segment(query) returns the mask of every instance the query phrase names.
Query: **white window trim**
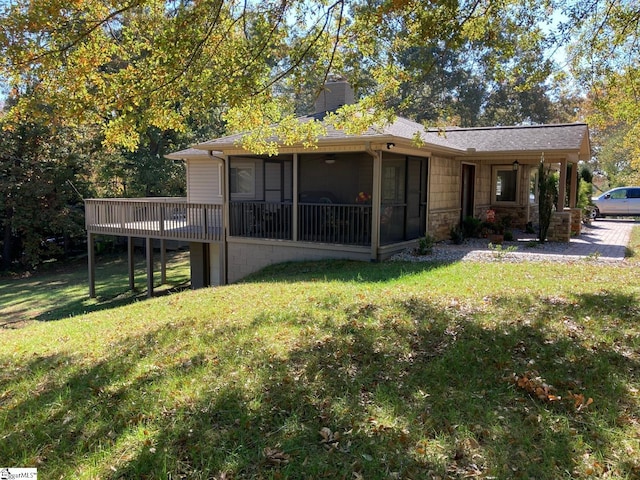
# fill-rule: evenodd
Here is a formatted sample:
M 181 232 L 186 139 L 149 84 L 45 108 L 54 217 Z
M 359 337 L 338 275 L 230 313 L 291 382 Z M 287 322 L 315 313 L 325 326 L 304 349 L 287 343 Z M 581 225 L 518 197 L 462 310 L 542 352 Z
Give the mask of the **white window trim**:
M 497 173 L 500 171 L 513 171 L 513 167 L 510 163 L 506 165 L 496 165 L 492 166 L 491 191 L 491 203 L 498 205 L 518 205 L 518 201 L 520 193 L 520 170 L 516 171 L 515 201 L 500 201 L 496 199 L 497 189 Z

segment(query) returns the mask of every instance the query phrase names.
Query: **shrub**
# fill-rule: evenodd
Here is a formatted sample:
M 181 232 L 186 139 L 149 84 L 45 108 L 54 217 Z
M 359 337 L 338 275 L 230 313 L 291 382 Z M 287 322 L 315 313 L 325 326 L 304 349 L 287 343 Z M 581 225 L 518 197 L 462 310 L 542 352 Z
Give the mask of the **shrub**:
M 479 218 L 468 216 L 463 219 L 461 226 L 462 235 L 466 238 L 480 237 L 482 222 Z
M 461 227 L 452 227 L 450 233 L 450 237 L 453 243 L 457 245 L 459 245 L 463 243 L 465 238 L 465 236 Z
M 432 253 L 434 244 L 435 244 L 435 239 L 431 235 L 427 235 L 419 239 L 417 254 L 422 255 L 427 255 Z

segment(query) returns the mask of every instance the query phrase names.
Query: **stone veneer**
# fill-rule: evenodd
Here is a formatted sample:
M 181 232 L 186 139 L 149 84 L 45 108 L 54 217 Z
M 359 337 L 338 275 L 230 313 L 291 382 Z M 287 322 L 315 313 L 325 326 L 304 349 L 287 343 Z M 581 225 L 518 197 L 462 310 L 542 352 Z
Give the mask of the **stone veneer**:
M 571 219 L 572 215 L 570 211 L 564 211 L 562 212 L 553 212 L 552 214 L 551 221 L 547 235 L 547 241 L 564 242 L 569 242 L 571 237 Z
M 581 234 L 582 216 L 582 208 L 565 208 L 564 210 L 565 212 L 569 211 L 571 214 L 571 235 L 575 236 Z

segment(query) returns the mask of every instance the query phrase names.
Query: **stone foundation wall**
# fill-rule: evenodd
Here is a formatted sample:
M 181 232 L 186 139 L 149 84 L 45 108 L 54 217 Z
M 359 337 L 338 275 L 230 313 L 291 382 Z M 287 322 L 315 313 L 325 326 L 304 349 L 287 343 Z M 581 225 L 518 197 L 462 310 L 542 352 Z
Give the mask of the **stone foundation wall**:
M 450 238 L 451 229 L 459 225 L 460 209 L 450 209 L 452 210 L 434 211 L 429 212 L 428 217 L 428 227 L 427 232 L 438 241 L 445 240 Z
M 553 212 L 552 214 L 551 221 L 547 235 L 547 241 L 564 242 L 569 242 L 571 237 L 571 212 L 567 211 L 561 212 Z

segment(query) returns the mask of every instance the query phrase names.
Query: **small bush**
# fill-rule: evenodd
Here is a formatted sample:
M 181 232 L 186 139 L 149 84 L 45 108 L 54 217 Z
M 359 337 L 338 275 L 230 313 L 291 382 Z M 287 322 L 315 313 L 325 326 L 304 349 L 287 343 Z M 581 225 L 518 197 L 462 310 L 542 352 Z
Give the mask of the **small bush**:
M 418 247 L 417 252 L 420 255 L 427 255 L 432 253 L 434 244 L 435 244 L 435 239 L 431 235 L 427 235 L 419 239 Z
M 450 237 L 453 243 L 457 245 L 459 245 L 463 243 L 465 238 L 465 236 L 461 227 L 452 227 L 450 233 Z
M 507 241 L 512 241 L 514 240 L 514 236 L 512 232 L 507 230 L 507 231 L 504 232 L 504 240 Z
M 480 236 L 482 224 L 482 220 L 471 216 L 468 216 L 463 219 L 461 226 L 462 235 L 466 238 L 472 238 Z

